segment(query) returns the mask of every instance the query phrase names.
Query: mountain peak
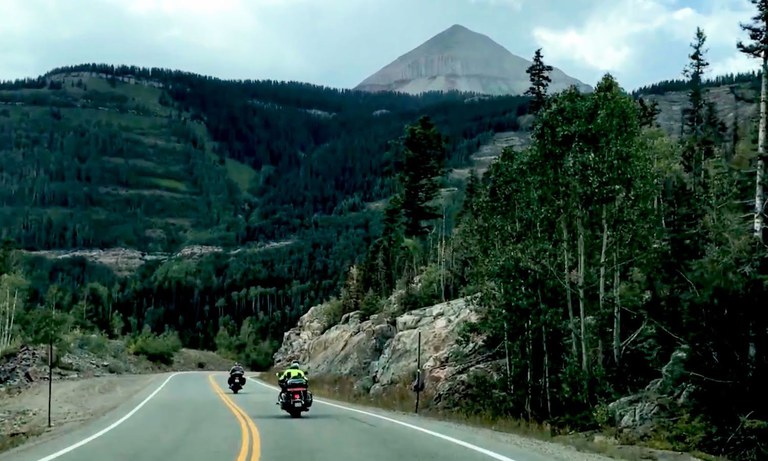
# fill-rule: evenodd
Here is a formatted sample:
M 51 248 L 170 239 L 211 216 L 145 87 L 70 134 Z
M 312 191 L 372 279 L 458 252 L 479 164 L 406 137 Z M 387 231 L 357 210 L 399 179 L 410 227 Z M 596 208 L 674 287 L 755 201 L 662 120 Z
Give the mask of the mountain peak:
M 444 33 L 448 33 L 473 32 L 473 31 L 464 26 L 459 24 L 454 24 L 442 32 Z
M 463 91 L 494 95 L 510 94 L 517 95 L 524 93 L 530 85 L 526 70 L 532 62 L 512 53 L 489 37 L 459 24 L 454 24 L 397 59 L 360 83 L 355 89 L 362 91 L 393 91 L 415 94 L 431 91 Z M 552 69 L 550 91 L 559 91 L 571 85 L 575 85 L 584 91 L 590 91 L 590 87 L 556 69 Z

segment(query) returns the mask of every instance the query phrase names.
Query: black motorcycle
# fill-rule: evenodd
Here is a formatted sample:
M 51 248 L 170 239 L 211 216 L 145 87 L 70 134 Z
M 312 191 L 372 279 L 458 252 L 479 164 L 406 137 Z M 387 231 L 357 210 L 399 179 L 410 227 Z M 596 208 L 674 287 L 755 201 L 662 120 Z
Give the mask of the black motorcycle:
M 244 373 L 240 372 L 235 372 L 229 375 L 228 383 L 229 387 L 235 395 L 244 387 L 246 380 Z
M 280 399 L 278 403 L 283 411 L 289 413 L 292 418 L 299 418 L 303 412 L 308 412 L 313 402 L 313 397 L 311 393 L 308 389 L 308 383 L 306 379 L 300 378 L 294 378 L 286 381 L 281 386 L 283 390 L 280 395 Z

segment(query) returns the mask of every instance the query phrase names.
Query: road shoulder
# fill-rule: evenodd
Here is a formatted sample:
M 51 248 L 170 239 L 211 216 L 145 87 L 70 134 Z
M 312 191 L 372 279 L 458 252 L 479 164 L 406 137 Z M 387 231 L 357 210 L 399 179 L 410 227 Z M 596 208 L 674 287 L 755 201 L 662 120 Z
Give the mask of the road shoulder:
M 161 377 L 168 377 L 168 373 L 155 374 L 103 376 L 104 377 L 54 381 L 52 388 L 52 428 L 47 428 L 48 383 L 43 381 L 17 395 L 0 397 L 0 454 L 27 448 L 65 435 L 82 427 L 86 424 L 109 414 L 148 388 L 152 384 L 159 383 Z
M 529 453 L 534 456 L 543 456 L 547 459 L 559 461 L 609 461 L 619 459 L 629 460 L 644 459 L 662 461 L 701 461 L 700 459 L 684 453 L 656 450 L 639 446 L 618 446 L 609 442 L 602 444 L 595 442 L 564 438 L 547 440 L 451 421 L 430 416 L 417 415 L 348 402 L 321 396 L 315 396 L 315 403 L 322 405 L 324 401 L 333 406 L 393 419 L 403 423 L 412 425 L 485 448 L 502 453 Z M 268 380 L 272 376 L 267 373 L 256 373 L 248 377 L 264 386 L 275 387 L 274 383 Z M 606 452 L 599 454 L 597 450 Z

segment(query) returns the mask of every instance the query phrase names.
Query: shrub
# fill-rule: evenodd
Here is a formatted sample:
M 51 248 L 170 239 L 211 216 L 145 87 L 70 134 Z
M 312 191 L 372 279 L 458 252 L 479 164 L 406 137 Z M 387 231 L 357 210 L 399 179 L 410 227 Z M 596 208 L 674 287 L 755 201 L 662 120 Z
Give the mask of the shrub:
M 134 355 L 140 355 L 145 357 L 152 362 L 161 363 L 168 365 L 172 365 L 174 354 L 180 350 L 182 345 L 177 332 L 166 332 L 160 335 L 155 335 L 145 330 L 142 334 L 137 337 L 133 342 L 131 350 Z
M 90 335 L 86 335 L 80 336 L 75 339 L 75 347 L 89 352 L 101 357 L 107 357 L 110 353 L 110 345 L 108 340 L 105 336 L 94 334 Z
M 378 295 L 374 294 L 372 290 L 368 290 L 370 291 L 366 294 L 361 303 L 360 309 L 363 319 L 367 319 L 371 316 L 378 313 L 382 311 L 383 307 L 383 301 Z
M 273 362 L 273 356 L 279 346 L 279 342 L 266 340 L 258 343 L 249 345 L 245 350 L 242 362 L 249 368 L 256 371 L 264 371 L 270 368 Z

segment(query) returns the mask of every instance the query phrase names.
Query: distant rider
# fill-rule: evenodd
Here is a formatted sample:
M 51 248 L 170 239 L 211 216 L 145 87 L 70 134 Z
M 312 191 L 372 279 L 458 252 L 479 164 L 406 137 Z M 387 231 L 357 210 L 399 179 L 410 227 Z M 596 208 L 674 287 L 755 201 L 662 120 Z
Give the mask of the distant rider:
M 228 384 L 231 386 L 236 378 L 242 377 L 245 373 L 245 370 L 239 362 L 235 362 L 234 366 L 230 369 L 229 374 Z
M 302 370 L 298 361 L 294 361 L 282 374 L 278 375 L 278 383 L 281 387 L 281 391 L 279 395 L 279 401 L 282 401 L 283 394 L 286 390 L 286 384 L 289 379 L 301 378 L 308 382 L 308 380 L 304 371 Z

